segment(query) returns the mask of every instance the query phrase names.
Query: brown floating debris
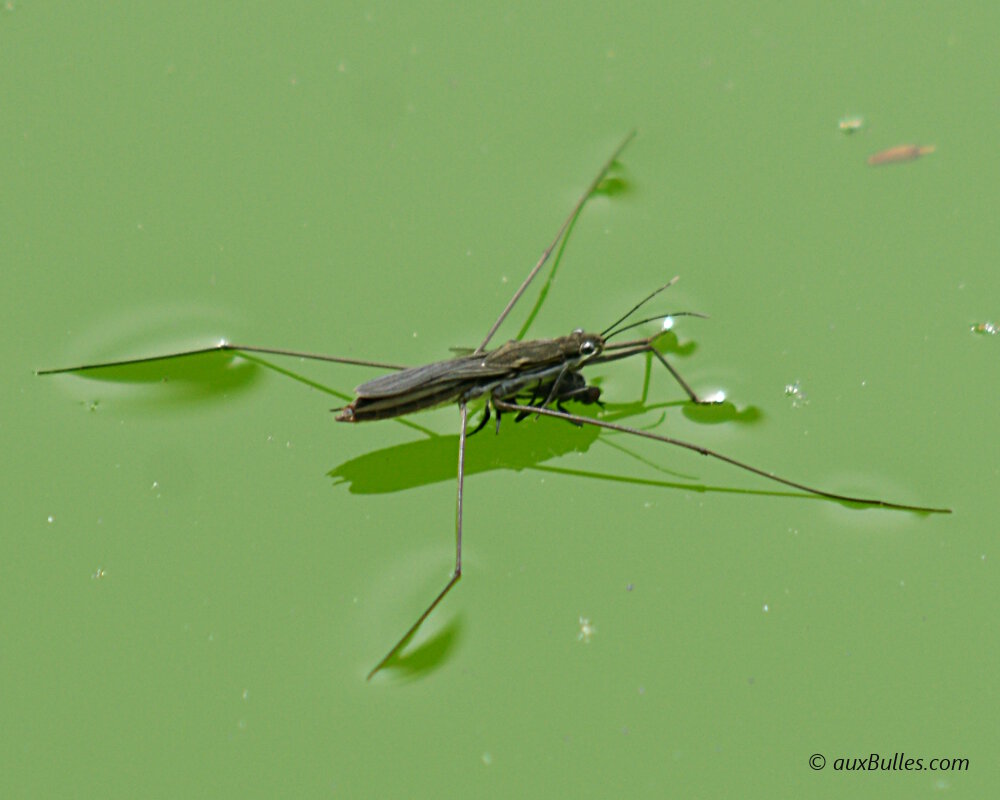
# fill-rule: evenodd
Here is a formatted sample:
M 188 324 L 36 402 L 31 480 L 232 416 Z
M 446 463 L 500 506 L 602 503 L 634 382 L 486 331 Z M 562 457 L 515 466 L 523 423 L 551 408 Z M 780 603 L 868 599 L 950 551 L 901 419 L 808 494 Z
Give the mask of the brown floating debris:
M 867 163 L 872 166 L 912 161 L 920 157 L 934 152 L 936 148 L 932 145 L 922 146 L 918 145 L 906 144 L 892 147 L 874 154 L 867 159 Z

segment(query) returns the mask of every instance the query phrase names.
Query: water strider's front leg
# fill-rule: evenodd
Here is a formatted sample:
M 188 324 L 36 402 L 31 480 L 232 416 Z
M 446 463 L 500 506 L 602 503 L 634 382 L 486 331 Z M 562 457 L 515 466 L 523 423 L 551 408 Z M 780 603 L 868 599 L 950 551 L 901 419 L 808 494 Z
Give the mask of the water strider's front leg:
M 569 414 L 563 403 L 571 400 L 586 405 L 596 404 L 603 408 L 604 404 L 600 401 L 601 391 L 599 387 L 587 384 L 583 375 L 577 371 L 570 371 L 563 377 L 561 385 L 555 393 L 545 384 L 536 387 L 528 397 L 526 404 L 535 408 L 554 404 L 559 411 Z M 527 412 L 519 412 L 515 418 L 515 422 L 519 422 L 529 416 Z M 515 396 L 514 400 L 519 401 Z
M 722 402 L 718 399 L 707 399 L 700 397 L 688 383 L 656 347 L 654 343 L 664 332 L 645 338 L 606 346 L 604 352 L 600 355 L 587 360 L 585 366 L 614 361 L 645 353 L 651 353 L 665 367 L 688 396 L 691 402 L 701 405 L 711 405 Z

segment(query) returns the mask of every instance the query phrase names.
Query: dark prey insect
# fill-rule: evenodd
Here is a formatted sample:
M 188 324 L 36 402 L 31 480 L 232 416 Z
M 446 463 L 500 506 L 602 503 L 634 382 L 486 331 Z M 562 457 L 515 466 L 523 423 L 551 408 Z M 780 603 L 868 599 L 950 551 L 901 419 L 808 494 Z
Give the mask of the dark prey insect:
M 361 422 L 398 417 L 444 404 L 458 404 L 459 428 L 455 564 L 450 577 L 443 588 L 368 675 L 369 679 L 396 657 L 422 624 L 462 577 L 462 511 L 467 437 L 481 429 L 493 414 L 499 428 L 500 416 L 509 411 L 519 420 L 529 415 L 542 415 L 564 420 L 579 426 L 589 425 L 638 436 L 690 450 L 803 492 L 851 504 L 928 513 L 950 513 L 949 509 L 924 507 L 845 495 L 805 485 L 692 443 L 644 430 L 567 412 L 563 404 L 571 401 L 586 404 L 600 403 L 600 389 L 587 383 L 581 370 L 644 353 L 660 362 L 671 374 L 693 404 L 705 403 L 656 347 L 664 332 L 644 338 L 612 343 L 611 339 L 644 323 L 665 318 L 665 314 L 630 322 L 633 314 L 674 282 L 661 286 L 600 333 L 589 333 L 579 329 L 559 338 L 523 341 L 513 340 L 488 351 L 493 336 L 574 223 L 587 201 L 598 189 L 633 136 L 634 130 L 623 140 L 576 203 L 555 236 L 475 350 L 467 354 L 413 368 L 377 362 L 296 351 L 223 342 L 214 346 L 162 355 L 41 371 L 37 374 L 80 372 L 99 368 L 139 364 L 216 351 L 225 351 L 279 355 L 387 369 L 389 373 L 358 386 L 354 400 L 337 411 L 337 422 Z M 474 431 L 467 431 L 469 403 L 483 398 L 485 407 L 482 421 Z

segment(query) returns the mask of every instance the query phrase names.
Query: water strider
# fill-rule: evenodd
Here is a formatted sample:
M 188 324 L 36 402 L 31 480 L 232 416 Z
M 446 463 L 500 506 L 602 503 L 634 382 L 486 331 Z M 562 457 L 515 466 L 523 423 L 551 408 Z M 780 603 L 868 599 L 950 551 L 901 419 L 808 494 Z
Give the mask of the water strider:
M 410 368 L 392 364 L 313 353 L 224 342 L 212 346 L 162 355 L 37 371 L 41 374 L 67 373 L 146 363 L 209 352 L 224 351 L 277 355 L 385 369 L 389 373 L 357 386 L 355 399 L 337 411 L 337 422 L 363 422 L 398 417 L 452 402 L 459 408 L 459 429 L 455 565 L 448 582 L 368 675 L 369 679 L 391 661 L 410 640 L 420 626 L 456 584 L 462 575 L 462 512 L 466 441 L 494 415 L 498 430 L 502 414 L 512 412 L 518 420 L 530 415 L 542 415 L 564 420 L 579 426 L 591 425 L 681 447 L 810 494 L 846 503 L 926 513 L 950 513 L 950 509 L 909 505 L 830 492 L 793 481 L 696 444 L 644 430 L 567 412 L 563 404 L 571 401 L 586 404 L 600 403 L 600 389 L 587 383 L 582 369 L 642 354 L 655 358 L 669 371 L 693 404 L 711 403 L 699 397 L 655 345 L 664 332 L 644 338 L 610 344 L 611 339 L 646 322 L 694 312 L 661 315 L 629 322 L 639 309 L 672 284 L 673 280 L 654 291 L 600 333 L 589 333 L 579 329 L 557 339 L 514 340 L 488 351 L 492 338 L 575 221 L 589 198 L 596 192 L 634 135 L 634 130 L 619 145 L 578 200 L 557 233 L 475 350 L 446 360 Z M 486 402 L 482 420 L 476 430 L 467 431 L 469 402 L 482 398 Z

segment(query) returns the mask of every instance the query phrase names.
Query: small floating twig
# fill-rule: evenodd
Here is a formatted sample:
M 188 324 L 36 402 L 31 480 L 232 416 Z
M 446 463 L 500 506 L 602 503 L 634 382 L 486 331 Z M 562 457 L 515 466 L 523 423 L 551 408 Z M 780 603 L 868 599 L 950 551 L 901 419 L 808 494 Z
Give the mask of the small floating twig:
M 872 155 L 867 160 L 868 165 L 873 166 L 885 164 L 908 162 L 934 152 L 936 147 L 932 145 L 923 146 L 910 144 L 905 144 L 889 148 Z

